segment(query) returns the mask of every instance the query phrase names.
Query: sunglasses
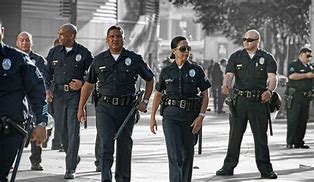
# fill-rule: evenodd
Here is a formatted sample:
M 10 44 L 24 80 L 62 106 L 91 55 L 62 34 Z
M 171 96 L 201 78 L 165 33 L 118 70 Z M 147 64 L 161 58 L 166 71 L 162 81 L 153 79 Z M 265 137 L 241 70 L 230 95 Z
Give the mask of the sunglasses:
M 306 55 L 307 58 L 311 58 L 313 56 L 311 55 Z
M 191 51 L 191 47 L 189 46 L 183 46 L 178 48 L 180 52 L 183 52 L 181 53 L 186 52 L 186 50 Z
M 245 41 L 249 42 L 252 42 L 257 40 L 259 39 L 248 38 L 244 38 L 242 39 L 244 43 Z

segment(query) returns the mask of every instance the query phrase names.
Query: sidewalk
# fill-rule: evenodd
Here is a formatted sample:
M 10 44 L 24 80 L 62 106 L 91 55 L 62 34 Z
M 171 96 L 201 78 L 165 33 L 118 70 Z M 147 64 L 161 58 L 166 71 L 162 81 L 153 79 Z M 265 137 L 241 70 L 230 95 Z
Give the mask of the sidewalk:
M 229 125 L 226 113 L 220 115 L 210 112 L 207 115 L 204 121 L 203 132 L 203 149 L 201 155 L 197 154 L 198 149 L 198 145 L 195 146 L 195 154 L 193 176 L 193 182 L 219 181 L 235 182 L 250 181 L 270 181 L 261 179 L 255 163 L 254 144 L 251 130 L 248 125 L 242 144 L 239 164 L 234 171 L 234 176 L 224 177 L 216 176 L 215 171 L 221 168 L 226 152 L 228 140 Z M 142 114 L 140 122 L 134 127 L 133 138 L 134 144 L 133 148 L 132 169 L 132 182 L 168 182 L 168 164 L 165 144 L 161 124 L 161 118 L 158 116 L 158 132 L 155 136 L 149 132 L 149 114 Z M 273 123 L 274 136 L 268 136 L 271 159 L 273 165 L 274 171 L 278 173 L 278 179 L 273 181 L 279 181 L 286 182 L 291 181 L 314 182 L 314 122 L 308 123 L 307 132 L 305 138 L 306 144 L 310 145 L 311 149 L 291 149 L 289 150 L 285 148 L 286 129 L 286 120 L 278 120 Z M 17 182 L 36 182 L 43 181 L 47 182 L 64 181 L 63 177 L 65 172 L 64 153 L 50 150 L 51 141 L 48 146 L 42 153 L 44 171 L 39 172 L 30 170 L 30 163 L 28 158 L 30 155 L 30 148 L 25 149 L 17 177 Z M 77 177 L 73 180 L 69 180 L 75 182 L 85 182 L 100 181 L 100 173 L 95 172 L 94 159 L 94 147 L 96 130 L 94 117 L 90 117 L 88 129 L 81 129 L 81 143 L 79 152 L 81 159 L 77 169 Z

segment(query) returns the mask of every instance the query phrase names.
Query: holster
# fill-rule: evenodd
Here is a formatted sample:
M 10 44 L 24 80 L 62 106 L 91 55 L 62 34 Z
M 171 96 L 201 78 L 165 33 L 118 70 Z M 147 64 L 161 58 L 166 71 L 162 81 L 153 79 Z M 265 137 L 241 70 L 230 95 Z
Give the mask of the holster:
M 162 94 L 160 104 L 160 115 L 163 116 L 163 114 L 166 104 L 165 106 L 166 99 L 166 95 L 164 94 Z
M 296 89 L 292 87 L 287 87 L 284 93 L 284 97 L 286 108 L 289 109 L 292 107 L 293 97 L 293 96 L 296 91 Z
M 232 118 L 236 118 L 236 106 L 237 98 L 237 94 L 232 93 L 232 94 L 228 96 L 225 100 L 225 102 L 229 107 L 229 111 Z

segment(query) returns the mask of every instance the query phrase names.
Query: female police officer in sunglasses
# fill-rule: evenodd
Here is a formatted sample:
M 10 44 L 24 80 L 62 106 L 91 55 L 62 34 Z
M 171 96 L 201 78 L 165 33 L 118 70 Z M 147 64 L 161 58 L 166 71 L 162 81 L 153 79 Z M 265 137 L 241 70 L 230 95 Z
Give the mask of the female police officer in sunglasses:
M 194 149 L 194 143 L 203 121 L 208 103 L 208 88 L 211 86 L 208 79 L 205 75 L 203 69 L 198 65 L 190 63 L 188 59 L 191 48 L 188 44 L 188 42 L 185 37 L 177 36 L 171 42 L 172 54 L 170 58 L 174 58 L 176 60 L 161 71 L 159 79 L 155 87 L 156 91 L 153 101 L 152 108 L 150 126 L 151 132 L 155 134 L 157 130 L 157 122 L 155 118 L 156 112 L 160 102 L 161 104 L 161 112 L 163 117 L 162 122 L 166 143 L 170 171 L 169 178 L 169 182 L 187 182 L 191 181 L 193 163 Z M 200 90 L 201 97 L 198 95 Z

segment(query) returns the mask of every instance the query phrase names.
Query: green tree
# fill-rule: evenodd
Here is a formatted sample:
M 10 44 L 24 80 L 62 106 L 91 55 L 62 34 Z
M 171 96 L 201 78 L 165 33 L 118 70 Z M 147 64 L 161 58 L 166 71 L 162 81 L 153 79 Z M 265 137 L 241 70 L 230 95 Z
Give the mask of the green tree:
M 296 50 L 305 45 L 310 43 L 310 31 L 309 8 L 311 4 L 311 0 L 275 0 L 250 0 L 183 0 L 176 0 L 172 3 L 178 7 L 188 5 L 192 5 L 196 13 L 195 21 L 202 24 L 204 29 L 207 34 L 220 34 L 230 38 L 237 44 L 242 45 L 241 39 L 244 32 L 253 28 L 261 32 L 262 36 L 262 42 L 263 48 L 273 53 L 279 64 L 279 73 L 281 74 L 285 73 L 288 62 L 295 58 Z

